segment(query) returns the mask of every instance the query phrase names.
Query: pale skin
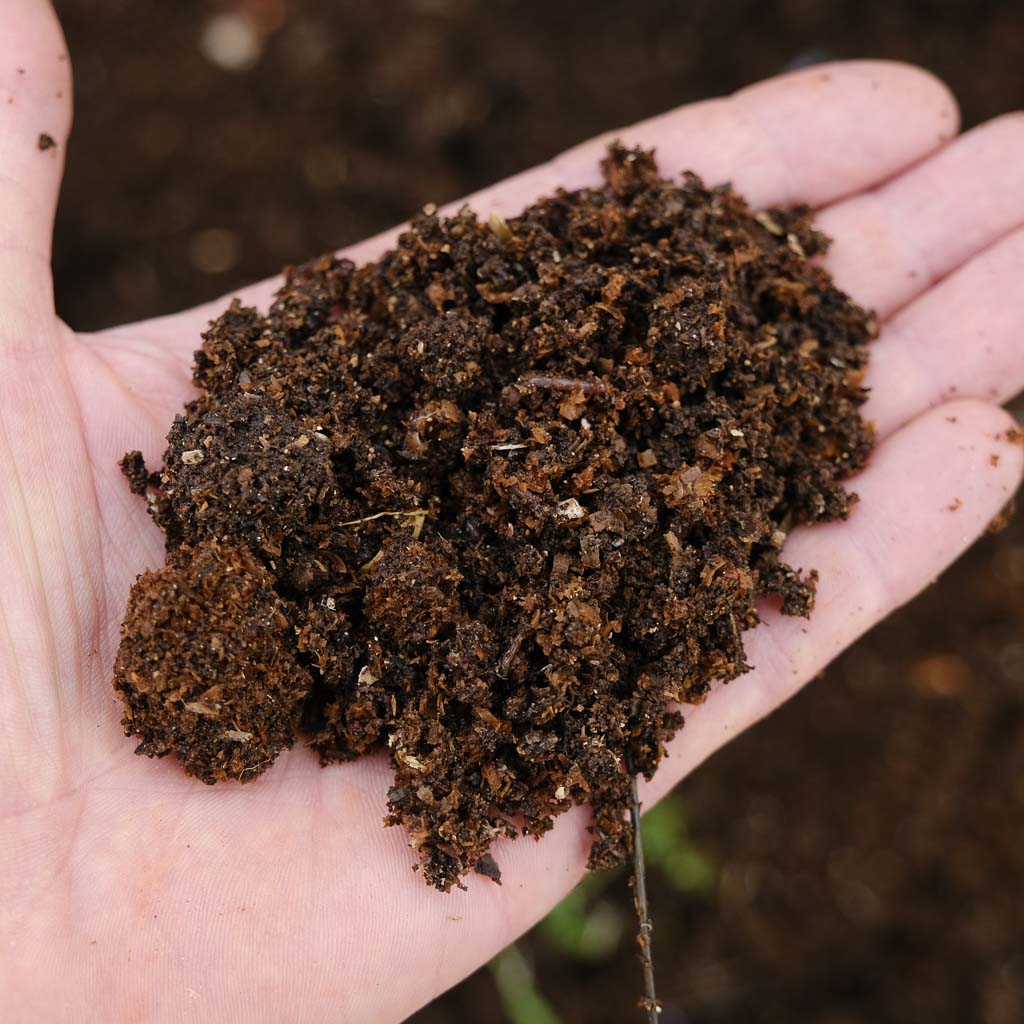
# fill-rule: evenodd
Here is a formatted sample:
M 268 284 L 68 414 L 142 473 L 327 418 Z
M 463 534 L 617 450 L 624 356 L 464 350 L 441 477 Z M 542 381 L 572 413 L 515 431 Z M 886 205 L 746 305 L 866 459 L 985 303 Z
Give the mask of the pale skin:
M 468 891 L 442 895 L 423 885 L 401 830 L 381 827 L 389 772 L 383 757 L 321 771 L 311 751 L 299 745 L 256 783 L 208 788 L 185 776 L 174 762 L 133 758 L 109 684 L 126 593 L 138 573 L 161 564 L 163 540 L 119 475 L 117 459 L 136 446 L 158 465 L 163 434 L 190 391 L 189 363 L 201 329 L 224 303 L 100 334 L 77 335 L 53 313 L 50 237 L 70 119 L 70 68 L 56 19 L 46 0 L 6 0 L 0 36 L 0 1004 L 6 1021 L 397 1021 L 468 974 L 541 917 L 580 879 L 586 854 L 585 811 L 568 813 L 541 843 L 521 839 L 495 849 L 505 884 L 470 878 Z M 1024 449 L 1005 438 L 1012 421 L 997 406 L 1024 387 L 1024 117 L 1006 116 L 958 137 L 956 105 L 944 87 L 925 72 L 899 64 L 860 63 L 823 66 L 757 85 L 730 98 L 692 105 L 616 134 L 656 148 L 663 172 L 692 168 L 713 182 L 731 179 L 755 206 L 804 200 L 820 208 L 819 223 L 837 240 L 827 262 L 842 287 L 878 313 L 883 326 L 867 381 L 882 443 L 854 486 L 863 499 L 848 522 L 795 531 L 785 549 L 789 562 L 821 572 L 818 608 L 809 623 L 771 612 L 746 641 L 755 670 L 695 709 L 643 800 L 654 801 L 726 741 L 788 698 L 856 637 L 935 578 L 985 528 L 1018 486 Z M 593 183 L 602 142 L 596 140 L 473 198 L 477 211 L 512 213 L 552 187 Z M 390 235 L 354 247 L 357 260 L 381 252 Z M 274 286 L 267 282 L 242 297 L 264 305 Z M 60 144 L 46 153 L 36 147 L 44 130 Z

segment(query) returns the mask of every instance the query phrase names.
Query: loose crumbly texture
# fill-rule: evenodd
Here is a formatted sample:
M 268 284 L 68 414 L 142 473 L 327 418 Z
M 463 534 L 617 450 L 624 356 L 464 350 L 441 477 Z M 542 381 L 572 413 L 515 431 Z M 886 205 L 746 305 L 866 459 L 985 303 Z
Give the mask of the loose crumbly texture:
M 613 146 L 604 162 L 604 185 L 540 200 L 515 219 L 422 215 L 379 262 L 361 267 L 329 255 L 291 271 L 267 316 L 235 303 L 210 327 L 196 356 L 195 381 L 203 392 L 172 425 L 162 471 L 150 474 L 137 452 L 125 456 L 124 471 L 167 535 L 168 565 L 141 578 L 131 593 L 114 679 L 141 754 L 175 754 L 203 781 L 255 778 L 302 729 L 325 764 L 387 748 L 395 769 L 387 822 L 405 825 L 428 882 L 447 891 L 470 868 L 498 877 L 489 848 L 496 836 L 546 832 L 557 814 L 580 802 L 593 808 L 591 868 L 618 865 L 630 852 L 628 763 L 649 778 L 683 719 L 677 705 L 702 701 L 713 680 L 730 680 L 747 670 L 741 633 L 757 623 L 756 600 L 774 597 L 790 615 L 811 612 L 814 579 L 781 562 L 778 552 L 794 524 L 846 517 L 851 501 L 839 482 L 866 461 L 873 435 L 859 415 L 862 371 L 875 324 L 809 260 L 826 248 L 804 208 L 753 215 L 729 187 L 709 189 L 689 173 L 678 184 L 659 178 L 652 154 Z
M 288 606 L 276 595 L 274 578 L 244 546 L 223 546 L 209 539 L 170 551 L 165 568 L 144 575 L 135 586 L 123 629 L 130 642 L 121 644 L 114 669 L 125 704 L 125 728 L 145 736 L 137 752 L 160 757 L 173 751 L 188 771 L 208 783 L 257 773 L 292 743 L 304 701 L 310 689 L 310 674 L 296 657 Z

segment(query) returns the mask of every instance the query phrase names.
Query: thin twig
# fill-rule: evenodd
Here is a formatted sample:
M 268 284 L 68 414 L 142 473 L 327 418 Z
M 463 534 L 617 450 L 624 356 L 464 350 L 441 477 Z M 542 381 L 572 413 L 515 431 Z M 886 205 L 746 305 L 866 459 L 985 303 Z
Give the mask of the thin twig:
M 359 525 L 385 517 L 427 517 L 432 514 L 425 509 L 415 509 L 407 511 L 387 511 L 381 512 L 362 518 L 344 522 L 337 524 L 339 528 Z
M 651 941 L 653 928 L 650 918 L 646 887 L 646 876 L 642 841 L 637 776 L 633 769 L 631 756 L 627 752 L 627 769 L 630 775 L 632 800 L 630 812 L 633 836 L 633 877 L 634 899 L 638 925 L 638 940 L 643 974 L 644 995 L 639 1004 L 645 1010 L 649 1024 L 658 1024 L 660 1008 L 656 995 Z
M 578 389 L 584 394 L 599 394 L 604 393 L 608 390 L 606 384 L 600 380 L 574 378 L 563 376 L 529 375 L 518 378 L 517 384 L 535 389 L 544 389 L 561 392 L 571 392 Z

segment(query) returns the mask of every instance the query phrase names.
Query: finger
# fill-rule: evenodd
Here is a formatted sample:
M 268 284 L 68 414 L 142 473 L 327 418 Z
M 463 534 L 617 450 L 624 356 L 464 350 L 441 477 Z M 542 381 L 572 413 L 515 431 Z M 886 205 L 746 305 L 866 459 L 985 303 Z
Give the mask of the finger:
M 1002 116 L 970 132 L 881 188 L 836 204 L 820 213 L 817 225 L 836 241 L 826 260 L 838 286 L 885 318 L 999 238 L 1024 223 L 1024 113 Z
M 1024 449 L 1004 439 L 1012 421 L 1000 410 L 980 403 L 960 402 L 926 413 L 881 445 L 868 468 L 855 481 L 862 499 L 849 521 L 795 531 L 785 550 L 786 558 L 795 565 L 821 570 L 817 604 L 809 622 L 766 612 L 763 625 L 747 636 L 747 650 L 755 670 L 730 685 L 717 687 L 702 706 L 686 710 L 688 720 L 643 798 L 649 802 L 666 791 L 725 742 L 785 701 L 863 632 L 926 586 L 986 528 L 1019 483 Z M 439 899 L 412 877 L 392 888 L 390 897 L 402 902 L 407 926 L 388 949 L 364 947 L 359 954 L 371 962 L 408 962 L 428 934 L 449 952 L 437 966 L 440 975 L 394 988 L 395 1012 L 406 1013 L 463 976 L 532 924 L 574 885 L 582 871 L 587 845 L 580 812 L 573 812 L 539 843 L 501 843 L 495 853 L 505 881 L 501 888 L 470 878 L 470 893 Z
M 67 49 L 53 8 L 49 0 L 5 0 L 0 38 L 0 307 L 5 318 L 24 307 L 28 295 L 37 303 L 41 282 L 51 295 L 50 261 L 53 225 L 71 121 L 72 84 Z
M 543 164 L 464 199 L 479 212 L 517 213 L 527 204 L 559 187 L 573 189 L 600 182 L 599 162 L 610 139 L 618 137 L 630 144 L 656 148 L 661 172 L 670 176 L 691 168 L 714 184 L 730 179 L 755 207 L 803 200 L 817 205 L 868 187 L 893 175 L 933 151 L 957 133 L 957 108 L 947 88 L 929 73 L 906 64 L 864 61 L 819 66 L 765 81 L 728 97 L 693 104 L 589 141 Z M 224 299 L 178 316 L 138 327 L 163 345 L 174 344 L 190 358 L 200 330 L 226 306 Z M 344 254 L 358 262 L 375 258 L 396 240 L 397 228 L 347 249 Z M 271 279 L 239 293 L 243 302 L 263 307 L 280 283 Z
M 945 85 L 929 73 L 909 65 L 880 61 L 853 61 L 810 68 L 769 79 L 724 97 L 692 104 L 584 142 L 547 163 L 477 192 L 467 200 L 479 210 L 515 214 L 527 203 L 558 188 L 578 188 L 601 183 L 599 164 L 609 143 L 618 138 L 628 145 L 655 149 L 662 173 L 671 177 L 689 169 L 702 176 L 709 185 L 729 181 L 755 208 L 804 202 L 818 206 L 866 188 L 898 172 L 954 137 L 959 123 L 957 105 Z M 898 138 L 897 126 L 909 127 L 909 136 Z
M 1024 228 L 1020 228 L 981 253 L 891 319 L 873 351 L 865 381 L 871 395 L 864 411 L 884 436 L 924 410 L 954 398 L 974 398 L 1003 403 L 1024 390 L 1024 306 L 1017 293 L 1024 278 Z

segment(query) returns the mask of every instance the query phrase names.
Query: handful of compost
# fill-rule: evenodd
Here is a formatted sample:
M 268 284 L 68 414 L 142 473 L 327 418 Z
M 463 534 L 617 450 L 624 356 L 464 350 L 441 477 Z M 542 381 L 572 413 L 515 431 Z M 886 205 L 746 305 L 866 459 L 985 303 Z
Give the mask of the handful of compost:
M 176 757 L 203 782 L 254 779 L 303 733 L 325 764 L 387 749 L 395 771 L 387 822 L 405 826 L 428 883 L 447 890 L 472 868 L 498 878 L 488 849 L 498 836 L 542 835 L 568 807 L 586 802 L 593 810 L 591 868 L 618 865 L 630 855 L 631 769 L 650 777 L 682 720 L 678 705 L 702 701 L 713 680 L 730 680 L 747 670 L 741 634 L 758 622 L 757 599 L 775 598 L 787 614 L 809 614 L 815 580 L 780 561 L 780 549 L 794 524 L 846 517 L 852 500 L 839 482 L 866 461 L 873 435 L 860 416 L 862 371 L 875 324 L 812 261 L 827 245 L 803 208 L 753 214 L 728 186 L 709 190 L 692 174 L 677 183 L 660 178 L 651 154 L 612 146 L 603 164 L 604 185 L 541 199 L 516 218 L 479 221 L 468 208 L 447 219 L 426 210 L 377 262 L 361 267 L 329 255 L 291 271 L 266 316 L 236 303 L 211 325 L 196 356 L 194 379 L 202 393 L 171 426 L 162 470 L 150 472 L 136 452 L 122 466 L 167 537 L 167 565 L 140 578 L 131 592 L 113 681 L 140 754 Z

